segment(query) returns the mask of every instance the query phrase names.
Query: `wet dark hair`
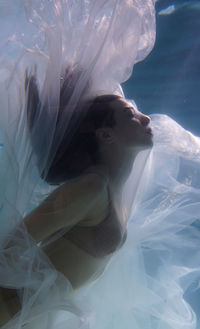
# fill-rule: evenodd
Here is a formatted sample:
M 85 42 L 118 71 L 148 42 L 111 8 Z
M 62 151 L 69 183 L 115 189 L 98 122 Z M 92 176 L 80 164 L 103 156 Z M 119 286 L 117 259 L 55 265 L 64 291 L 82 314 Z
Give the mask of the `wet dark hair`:
M 99 144 L 95 133 L 96 129 L 103 127 L 114 127 L 115 123 L 114 110 L 112 106 L 112 102 L 120 99 L 120 96 L 112 94 L 96 96 L 94 99 L 79 104 L 73 113 L 71 120 L 73 121 L 73 116 L 79 115 L 81 112 L 83 114 L 69 143 L 69 136 L 64 133 L 55 154 L 52 155 L 50 150 L 49 158 L 51 159 L 51 163 L 46 165 L 46 169 L 41 172 L 41 177 L 50 184 L 57 185 L 64 182 L 69 179 L 81 175 L 89 166 L 98 164 L 98 154 Z M 40 101 L 36 78 L 35 75 L 30 75 L 26 74 L 25 83 L 25 88 L 27 95 L 27 120 L 30 133 L 32 132 L 37 114 L 38 105 Z M 59 121 L 62 120 L 63 114 L 63 109 L 65 109 L 73 90 L 70 91 L 68 87 L 69 76 L 68 71 L 66 73 L 60 89 L 60 98 L 56 128 L 57 130 Z M 42 153 L 36 145 L 32 137 L 31 142 L 38 159 L 41 159 Z

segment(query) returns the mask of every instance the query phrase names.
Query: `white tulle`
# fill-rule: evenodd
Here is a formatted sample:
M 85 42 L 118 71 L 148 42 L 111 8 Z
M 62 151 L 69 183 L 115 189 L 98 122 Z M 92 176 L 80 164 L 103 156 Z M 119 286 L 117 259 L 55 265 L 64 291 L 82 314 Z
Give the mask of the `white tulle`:
M 155 38 L 155 26 L 154 9 L 150 0 L 119 0 L 99 1 L 59 0 L 49 1 L 29 0 L 19 1 L 0 1 L 1 21 L 5 28 L 0 35 L 0 103 L 1 109 L 0 128 L 1 132 L 0 167 L 0 216 L 1 222 L 0 245 L 0 286 L 23 289 L 22 304 L 22 311 L 2 328 L 7 329 L 37 328 L 44 329 L 89 329 L 196 329 L 199 325 L 198 300 L 200 268 L 199 262 L 200 254 L 199 248 L 200 234 L 199 229 L 200 197 L 200 139 L 185 130 L 169 117 L 162 115 L 152 115 L 152 122 L 154 133 L 154 146 L 151 152 L 140 153 L 134 164 L 131 174 L 124 189 L 124 200 L 130 212 L 127 241 L 121 249 L 114 255 L 101 276 L 75 292 L 66 277 L 57 272 L 39 247 L 27 233 L 23 226 L 23 216 L 38 204 L 54 189 L 41 180 L 38 170 L 36 158 L 30 143 L 26 121 L 26 94 L 24 90 L 24 75 L 26 69 L 37 74 L 41 99 L 41 119 L 44 107 L 48 114 L 44 120 L 39 120 L 35 128 L 35 135 L 41 130 L 41 145 L 45 145 L 44 158 L 39 170 L 44 170 L 52 142 L 59 99 L 60 79 L 65 67 L 78 65 L 81 71 L 69 103 L 72 109 L 83 97 L 84 86 L 91 81 L 87 97 L 105 93 L 115 93 L 124 94 L 119 84 L 128 79 L 136 62 L 143 59 L 152 49 Z M 60 124 L 60 135 L 54 144 L 54 152 L 64 129 L 70 130 L 68 117 Z M 13 233 L 13 227 L 17 227 L 17 232 Z M 8 240 L 10 245 L 4 249 Z

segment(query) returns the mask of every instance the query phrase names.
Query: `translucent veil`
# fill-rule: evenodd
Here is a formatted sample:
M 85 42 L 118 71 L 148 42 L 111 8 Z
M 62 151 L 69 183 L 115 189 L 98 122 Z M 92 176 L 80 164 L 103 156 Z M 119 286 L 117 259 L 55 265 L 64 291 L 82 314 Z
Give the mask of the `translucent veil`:
M 130 214 L 128 229 L 128 238 L 124 246 L 114 257 L 101 277 L 92 284 L 78 292 L 73 292 L 69 281 L 55 270 L 45 255 L 27 233 L 23 225 L 23 216 L 42 201 L 56 186 L 47 185 L 40 176 L 45 174 L 52 162 L 63 136 L 69 142 L 82 115 L 77 109 L 82 102 L 98 95 L 113 93 L 123 95 L 120 84 L 130 77 L 134 64 L 146 57 L 151 50 L 155 40 L 155 25 L 154 8 L 151 0 L 95 0 L 91 1 L 71 0 L 26 0 L 11 2 L 0 2 L 1 21 L 7 29 L 0 34 L 1 106 L 0 131 L 1 135 L 0 206 L 1 229 L 0 286 L 18 289 L 22 304 L 22 311 L 3 328 L 33 328 L 87 328 L 98 329 L 106 328 L 125 329 L 154 328 L 163 329 L 196 328 L 194 295 L 190 294 L 190 285 L 197 283 L 193 290 L 198 289 L 199 272 L 197 242 L 200 236 L 196 226 L 198 219 L 200 192 L 198 184 L 200 155 L 199 151 L 200 141 L 182 128 L 168 117 L 159 115 L 152 117 L 155 137 L 155 145 L 153 151 L 139 154 L 125 187 L 123 197 Z M 37 109 L 37 115 L 33 118 L 34 126 L 31 133 L 27 123 L 28 96 L 31 80 L 25 77 L 31 77 L 36 92 L 33 101 Z M 60 96 L 67 75 L 65 105 L 59 114 Z M 17 226 L 17 232 L 12 232 Z
M 5 326 L 5 328 L 20 328 L 26 323 L 36 325 L 41 313 L 43 317 L 39 324 L 40 328 L 54 327 L 53 311 L 65 310 L 75 316 L 67 320 L 71 329 L 74 324 L 69 321 L 82 321 L 82 304 L 79 309 L 74 302 L 70 284 L 62 275 L 56 272 L 45 256 L 24 229 L 22 219 L 24 215 L 38 204 L 55 188 L 43 182 L 40 176 L 47 171 L 65 134 L 65 141 L 70 140 L 81 114 L 75 115 L 75 109 L 86 99 L 97 95 L 113 93 L 123 94 L 120 84 L 130 76 L 134 63 L 144 58 L 150 51 L 153 46 L 155 35 L 154 9 L 151 1 L 126 1 L 68 1 L 64 0 L 42 1 L 31 1 L 1 2 L 1 20 L 6 29 L 1 34 L 1 129 L 2 142 L 1 159 L 1 257 L 0 286 L 17 289 L 22 300 L 22 312 Z M 34 90 L 32 102 L 37 111 L 33 114 L 31 131 L 26 123 L 30 97 L 29 92 L 31 83 Z M 64 81 L 67 81 L 65 103 L 59 118 L 60 96 Z M 17 228 L 17 232 L 13 233 L 13 228 Z

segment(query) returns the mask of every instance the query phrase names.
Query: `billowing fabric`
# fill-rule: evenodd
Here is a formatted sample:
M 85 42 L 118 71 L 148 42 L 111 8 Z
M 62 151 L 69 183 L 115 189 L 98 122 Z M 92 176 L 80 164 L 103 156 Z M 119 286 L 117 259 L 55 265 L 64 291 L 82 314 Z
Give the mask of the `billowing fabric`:
M 123 196 L 124 202 L 130 214 L 127 240 L 121 249 L 114 255 L 100 277 L 74 292 L 68 279 L 56 271 L 43 251 L 28 234 L 23 225 L 23 217 L 57 187 L 46 183 L 39 177 L 50 165 L 64 134 L 70 139 L 74 132 L 74 127 L 79 118 L 73 116 L 76 106 L 88 98 L 103 94 L 113 93 L 124 95 L 119 84 L 128 79 L 135 63 L 145 58 L 152 49 L 155 39 L 155 27 L 154 8 L 150 0 L 97 0 L 91 1 L 67 0 L 15 1 L 0 2 L 1 22 L 5 27 L 0 36 L 0 100 L 1 112 L 0 125 L 1 137 L 0 164 L 0 216 L 1 222 L 0 245 L 0 286 L 17 289 L 21 298 L 22 311 L 2 328 L 7 329 L 37 328 L 44 329 L 64 328 L 123 329 L 196 329 L 198 325 L 197 297 L 199 286 L 199 232 L 198 228 L 200 205 L 200 139 L 187 132 L 169 117 L 161 115 L 152 115 L 152 124 L 154 132 L 154 146 L 152 151 L 141 152 L 136 159 L 130 176 L 124 188 Z M 33 74 L 37 77 L 40 99 L 37 103 L 38 110 L 31 136 L 27 123 L 27 89 L 23 86 L 26 74 Z M 60 121 L 57 121 L 60 91 L 67 68 L 72 74 L 67 87 L 66 102 Z

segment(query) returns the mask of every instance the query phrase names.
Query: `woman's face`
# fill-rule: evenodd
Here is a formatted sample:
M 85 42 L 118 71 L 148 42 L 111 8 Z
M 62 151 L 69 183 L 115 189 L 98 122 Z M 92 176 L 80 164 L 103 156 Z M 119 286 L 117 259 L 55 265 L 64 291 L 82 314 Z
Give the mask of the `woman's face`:
M 114 135 L 117 142 L 124 144 L 130 147 L 135 147 L 141 149 L 145 149 L 153 146 L 153 134 L 150 125 L 150 118 L 137 110 L 132 103 L 129 102 L 122 98 L 121 99 L 113 102 L 112 106 L 114 107 L 115 113 L 114 115 L 116 124 L 113 128 Z

